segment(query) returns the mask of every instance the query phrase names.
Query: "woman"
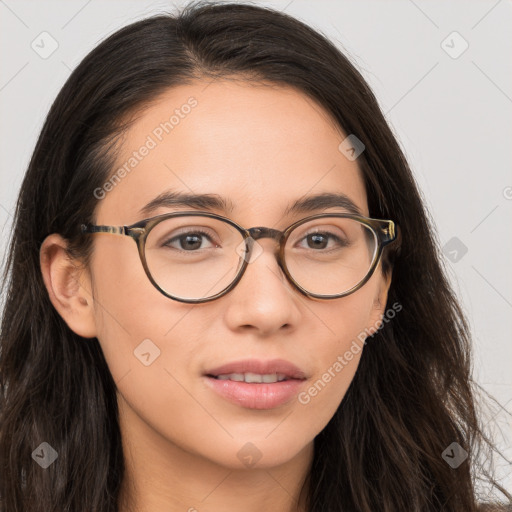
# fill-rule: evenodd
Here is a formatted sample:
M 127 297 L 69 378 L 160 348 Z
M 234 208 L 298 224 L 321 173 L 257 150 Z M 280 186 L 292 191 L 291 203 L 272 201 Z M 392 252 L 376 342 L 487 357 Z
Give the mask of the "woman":
M 472 469 L 483 437 L 476 412 L 470 372 L 470 341 L 467 323 L 444 274 L 435 239 L 411 171 L 367 84 L 345 57 L 321 35 L 287 15 L 256 6 L 211 3 L 190 6 L 177 16 L 160 15 L 126 26 L 95 48 L 72 73 L 51 108 L 21 187 L 6 271 L 6 301 L 2 324 L 0 370 L 2 388 L 0 450 L 2 469 L 0 510 L 189 511 L 247 510 L 298 511 L 477 511 Z

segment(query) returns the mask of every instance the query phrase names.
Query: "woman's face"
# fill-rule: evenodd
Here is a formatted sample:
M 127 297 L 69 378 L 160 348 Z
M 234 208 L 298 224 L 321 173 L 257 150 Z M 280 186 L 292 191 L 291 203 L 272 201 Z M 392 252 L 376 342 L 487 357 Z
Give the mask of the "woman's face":
M 98 338 L 118 390 L 122 428 L 155 456 L 166 453 L 187 453 L 226 467 L 243 468 L 257 462 L 259 467 L 271 467 L 289 461 L 312 446 L 313 439 L 329 422 L 343 398 L 359 364 L 361 341 L 365 329 L 375 329 L 384 311 L 389 281 L 382 276 L 380 265 L 366 285 L 351 295 L 333 300 L 314 300 L 299 293 L 285 277 L 274 255 L 275 241 L 267 237 L 257 241 L 263 251 L 250 263 L 239 284 L 224 297 L 204 304 L 186 304 L 166 298 L 149 281 L 143 269 L 134 240 L 126 236 L 95 234 L 90 274 L 82 276 L 83 309 L 81 323 L 67 317 L 68 324 L 79 334 Z M 339 206 L 285 215 L 285 210 L 299 199 L 322 193 L 345 194 L 365 215 L 369 215 L 364 184 L 357 162 L 347 158 L 338 148 L 344 137 L 321 107 L 292 88 L 227 81 L 199 82 L 169 90 L 134 122 L 125 137 L 115 170 L 127 164 L 121 180 L 99 193 L 95 224 L 127 226 L 143 219 L 172 211 L 192 210 L 186 206 L 161 206 L 150 212 L 140 213 L 141 208 L 165 191 L 224 196 L 233 206 L 232 211 L 209 210 L 230 218 L 243 227 L 265 226 L 283 230 L 295 221 L 315 213 L 348 212 Z M 212 389 L 206 371 L 221 365 L 242 359 L 285 360 L 297 366 L 306 375 L 286 402 L 268 407 L 229 400 Z

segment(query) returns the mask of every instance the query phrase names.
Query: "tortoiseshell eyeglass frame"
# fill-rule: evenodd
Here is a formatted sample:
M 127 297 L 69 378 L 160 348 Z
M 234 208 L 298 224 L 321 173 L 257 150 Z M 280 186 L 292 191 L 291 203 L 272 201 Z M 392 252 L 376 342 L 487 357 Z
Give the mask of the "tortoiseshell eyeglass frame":
M 80 228 L 81 234 L 100 233 L 106 233 L 129 236 L 136 242 L 140 258 L 145 272 L 151 283 L 165 296 L 171 299 L 187 303 L 205 303 L 219 298 L 231 291 L 241 279 L 248 265 L 251 260 L 253 241 L 265 238 L 271 238 L 277 241 L 279 246 L 275 253 L 280 267 L 291 284 L 304 295 L 312 299 L 329 300 L 343 297 L 353 293 L 361 288 L 372 276 L 381 258 L 384 247 L 398 239 L 399 227 L 391 220 L 376 219 L 347 213 L 326 213 L 309 216 L 293 223 L 283 231 L 265 227 L 254 227 L 246 229 L 230 219 L 220 215 L 209 212 L 191 211 L 183 211 L 164 214 L 142 220 L 129 226 L 112 226 L 88 224 L 81 224 Z M 213 296 L 199 299 L 185 299 L 171 295 L 159 286 L 152 276 L 147 264 L 145 254 L 145 242 L 150 231 L 161 222 L 170 217 L 195 216 L 206 217 L 221 220 L 234 228 L 242 235 L 246 245 L 246 252 L 242 258 L 243 262 L 231 284 Z M 324 217 L 337 217 L 353 219 L 368 227 L 374 234 L 377 241 L 377 248 L 367 274 L 352 288 L 336 295 L 325 295 L 313 294 L 299 285 L 292 277 L 286 265 L 284 256 L 285 244 L 292 231 L 299 226 L 309 221 Z

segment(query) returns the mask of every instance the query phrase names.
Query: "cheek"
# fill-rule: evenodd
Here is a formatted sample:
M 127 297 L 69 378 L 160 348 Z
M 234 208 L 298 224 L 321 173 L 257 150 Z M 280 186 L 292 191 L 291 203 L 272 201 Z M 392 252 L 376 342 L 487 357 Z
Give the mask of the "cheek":
M 99 313 L 102 324 L 98 338 L 118 392 L 118 402 L 123 423 L 137 439 L 141 447 L 148 443 L 148 453 L 155 432 L 192 452 L 201 447 L 197 440 L 205 436 L 204 431 L 215 431 L 220 428 L 213 416 L 208 414 L 202 406 L 203 400 L 190 366 L 196 352 L 201 353 L 207 349 L 201 345 L 200 335 L 205 332 L 198 328 L 200 312 L 194 323 L 194 306 L 174 302 L 160 294 L 151 284 L 129 293 L 113 293 L 106 280 L 98 289 L 102 304 Z M 109 283 L 116 283 L 116 275 L 111 275 Z M 221 439 L 223 432 L 215 434 Z
M 140 379 L 153 379 L 156 372 L 147 371 L 154 365 L 170 368 L 179 363 L 177 356 L 185 358 L 191 346 L 189 333 L 186 332 L 186 317 L 194 306 L 169 300 L 151 284 L 142 267 L 135 244 L 126 237 L 125 247 L 114 246 L 111 240 L 102 245 L 93 264 L 95 316 L 99 340 L 111 373 L 116 383 L 127 374 L 135 376 L 141 371 Z M 170 355 L 169 348 L 171 339 L 173 349 Z M 155 382 L 154 390 L 159 387 Z M 173 341 L 178 337 L 181 341 Z
M 327 311 L 323 309 L 318 309 L 317 313 L 330 334 L 322 337 L 318 336 L 312 353 L 315 359 L 315 375 L 310 379 L 310 384 L 298 397 L 298 402 L 304 407 L 305 413 L 314 422 L 315 428 L 322 429 L 335 413 L 353 379 L 358 367 L 364 346 L 364 341 L 368 333 L 368 328 L 372 323 L 371 306 L 373 302 L 373 287 L 369 286 L 365 291 L 364 287 L 356 293 L 333 302 Z

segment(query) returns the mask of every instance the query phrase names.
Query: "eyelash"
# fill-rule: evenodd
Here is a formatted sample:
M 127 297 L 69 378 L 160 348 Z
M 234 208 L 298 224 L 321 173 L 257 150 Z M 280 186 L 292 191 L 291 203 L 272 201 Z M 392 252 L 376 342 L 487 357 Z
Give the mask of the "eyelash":
M 180 237 L 192 234 L 197 235 L 202 235 L 208 239 L 210 243 L 215 244 L 210 235 L 207 231 L 201 229 L 197 229 L 192 231 L 185 231 L 174 236 L 161 245 L 169 247 L 172 242 L 179 239 Z M 305 233 L 301 239 L 301 241 L 306 239 L 309 235 L 319 235 L 335 240 L 340 246 L 345 247 L 349 245 L 347 241 L 340 238 L 334 234 L 326 231 L 313 231 L 308 233 Z M 198 252 L 197 250 L 189 251 L 184 251 L 183 249 L 179 249 L 173 248 L 179 251 L 184 252 Z
M 192 231 L 185 231 L 176 235 L 169 239 L 164 243 L 161 245 L 165 246 L 169 246 L 169 244 L 175 240 L 179 240 L 180 237 L 192 234 L 200 234 L 206 237 L 212 243 L 214 243 L 209 233 L 204 230 L 200 229 L 196 229 Z M 196 251 L 184 251 L 181 249 L 175 249 L 184 252 L 198 252 Z

